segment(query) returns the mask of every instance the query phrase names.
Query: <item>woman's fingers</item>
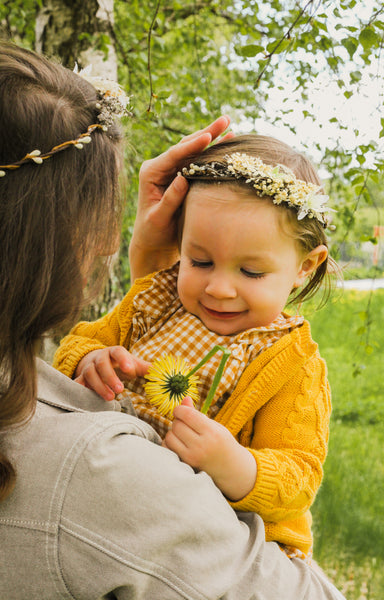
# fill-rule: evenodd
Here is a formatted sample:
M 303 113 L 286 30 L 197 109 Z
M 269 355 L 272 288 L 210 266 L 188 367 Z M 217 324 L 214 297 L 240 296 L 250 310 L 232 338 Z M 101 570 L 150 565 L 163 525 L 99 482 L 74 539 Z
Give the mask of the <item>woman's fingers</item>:
M 140 172 L 141 179 L 147 178 L 146 184 L 150 183 L 161 186 L 169 183 L 169 180 L 186 160 L 201 152 L 214 140 L 225 132 L 230 122 L 229 116 L 221 116 L 208 126 L 203 129 L 186 136 L 179 142 L 157 157 L 143 163 Z
M 184 137 L 179 143 L 184 143 L 200 136 L 203 134 L 209 133 L 211 135 L 211 139 L 214 140 L 224 132 L 228 127 L 230 123 L 230 117 L 226 115 L 221 116 L 212 123 L 205 128 L 189 135 Z
M 159 226 L 165 228 L 170 226 L 175 215 L 176 210 L 180 207 L 184 200 L 189 188 L 187 180 L 181 176 L 177 176 L 168 187 L 164 193 L 159 203 L 156 207 L 157 211 L 157 217 L 159 222 Z

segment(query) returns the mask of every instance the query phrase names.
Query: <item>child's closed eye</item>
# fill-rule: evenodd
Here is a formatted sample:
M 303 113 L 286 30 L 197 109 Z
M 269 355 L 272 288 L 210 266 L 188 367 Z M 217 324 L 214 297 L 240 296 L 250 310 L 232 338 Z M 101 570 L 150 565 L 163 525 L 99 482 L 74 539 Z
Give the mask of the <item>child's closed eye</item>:
M 191 259 L 191 266 L 193 267 L 204 268 L 208 268 L 212 266 L 213 262 L 208 260 L 201 260 Z
M 257 272 L 242 268 L 241 269 L 241 273 L 250 278 L 261 278 L 265 276 L 266 274 L 267 273 L 261 272 Z

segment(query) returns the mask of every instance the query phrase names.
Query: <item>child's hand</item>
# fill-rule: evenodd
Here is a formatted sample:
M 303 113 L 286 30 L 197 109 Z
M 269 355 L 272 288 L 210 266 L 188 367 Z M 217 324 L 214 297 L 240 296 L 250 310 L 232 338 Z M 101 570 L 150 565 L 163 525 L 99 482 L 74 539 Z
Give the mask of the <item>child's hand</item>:
M 146 373 L 150 364 L 142 359 L 134 356 L 122 346 L 113 346 L 92 351 L 82 358 L 77 367 L 75 374 L 75 381 L 94 391 L 107 401 L 113 400 L 116 394 L 122 392 L 124 388 L 123 381 L 129 379 L 142 376 Z
M 182 404 L 174 409 L 174 418 L 171 429 L 167 434 L 164 441 L 164 446 L 174 451 L 184 462 L 209 474 L 219 489 L 232 501 L 240 500 L 253 489 L 256 478 L 256 462 L 253 456 L 247 449 L 240 445 L 228 430 L 221 424 L 208 418 L 193 407 L 191 399 L 185 398 Z

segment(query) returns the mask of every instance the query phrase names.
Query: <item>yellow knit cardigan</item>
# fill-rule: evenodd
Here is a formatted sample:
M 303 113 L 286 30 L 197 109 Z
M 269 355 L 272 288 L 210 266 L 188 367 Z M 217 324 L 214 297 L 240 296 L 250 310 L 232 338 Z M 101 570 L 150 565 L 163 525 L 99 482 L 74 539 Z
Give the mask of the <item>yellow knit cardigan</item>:
M 303 325 L 286 334 L 272 346 L 258 356 L 244 371 L 233 392 L 215 418 L 227 428 L 254 456 L 257 463 L 257 476 L 255 486 L 244 499 L 230 504 L 237 510 L 257 512 L 263 519 L 265 524 L 266 539 L 297 548 L 307 555 L 311 549 L 312 543 L 310 506 L 313 502 L 322 479 L 322 465 L 326 458 L 331 407 L 330 394 L 325 363 L 320 357 L 317 345 L 311 338 L 309 324 L 305 321 Z M 129 349 L 133 311 L 132 303 L 134 296 L 152 285 L 153 275 L 137 280 L 120 304 L 106 316 L 92 323 L 81 322 L 63 339 L 54 359 L 54 366 L 71 378 L 79 362 L 89 351 L 114 345 L 121 345 Z

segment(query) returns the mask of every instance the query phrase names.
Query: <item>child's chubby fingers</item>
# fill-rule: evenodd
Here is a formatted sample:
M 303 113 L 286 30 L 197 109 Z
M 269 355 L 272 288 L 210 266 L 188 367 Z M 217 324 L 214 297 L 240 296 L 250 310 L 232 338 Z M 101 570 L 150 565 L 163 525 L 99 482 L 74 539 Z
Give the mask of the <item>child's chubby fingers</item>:
M 131 354 L 128 350 L 121 346 L 113 346 L 103 350 L 95 357 L 94 362 L 100 383 L 95 376 L 92 380 L 92 384 L 98 386 L 92 388 L 109 401 L 124 390 L 124 381 L 134 379 L 134 378 L 144 376 L 151 364 L 142 359 Z M 94 373 L 90 370 L 90 377 Z
M 179 447 L 179 441 L 186 449 L 194 447 L 199 443 L 200 434 L 190 427 L 188 423 L 178 419 L 174 419 L 172 423 L 172 427 L 169 432 L 169 436 L 166 440 L 168 445 L 169 440 L 170 441 L 176 442 L 177 439 L 177 444 Z
M 107 401 L 113 400 L 115 396 L 123 391 L 124 387 L 123 381 L 144 375 L 148 371 L 149 363 L 131 354 L 128 350 L 121 346 L 113 346 L 89 352 L 80 362 L 75 373 L 76 377 L 75 381 L 93 390 Z
M 163 441 L 163 446 L 176 453 L 181 460 L 193 467 L 198 466 L 196 462 L 196 456 L 195 445 L 192 440 L 197 441 L 195 432 L 192 430 L 188 431 L 188 427 L 183 422 L 179 422 L 180 427 L 174 427 L 178 423 L 174 421 L 171 429 L 167 433 Z
M 185 406 L 194 407 L 194 404 L 192 398 L 189 396 L 187 396 L 183 398 L 181 405 Z
M 95 363 L 91 362 L 86 366 L 78 377 L 76 377 L 74 381 L 94 391 L 105 400 L 109 401 L 113 400 L 115 396 L 115 392 L 107 385 L 103 382 L 96 368 Z
M 96 391 L 100 395 L 104 397 L 107 392 L 108 400 L 113 399 L 114 395 L 123 391 L 124 387 L 122 382 L 116 373 L 114 368 L 119 367 L 119 362 L 114 358 L 115 354 L 121 361 L 121 357 L 117 349 L 120 347 L 107 347 L 107 348 L 96 350 L 91 352 L 85 357 L 83 366 L 81 372 L 87 385 Z M 113 395 L 112 399 L 105 389 L 109 389 Z M 123 347 L 124 354 L 128 352 Z
M 198 467 L 207 471 L 221 461 L 223 456 L 232 451 L 234 446 L 238 444 L 230 432 L 221 424 L 209 418 L 195 409 L 184 405 L 181 405 L 174 410 L 174 419 L 170 433 L 182 442 L 183 448 L 178 444 L 180 458 L 192 466 Z M 180 446 L 182 449 L 183 455 L 180 454 Z M 170 443 L 174 443 L 173 436 Z
M 145 375 L 150 365 L 150 363 L 132 354 L 122 346 L 114 346 L 109 348 L 109 352 L 111 364 L 116 373 L 123 379 L 132 379 L 137 377 L 141 377 Z
M 210 421 L 207 417 L 190 406 L 183 405 L 174 410 L 174 418 L 171 429 L 167 434 L 165 438 L 165 445 L 176 453 L 185 462 L 191 466 L 200 468 L 206 458 L 207 446 L 205 438 L 207 421 Z
M 187 397 L 180 406 L 175 407 L 173 414 L 174 416 L 174 423 L 179 422 L 186 424 L 189 428 L 199 435 L 203 434 L 205 430 L 210 425 L 211 421 L 208 417 L 194 408 L 192 403 L 192 405 L 189 403 Z

